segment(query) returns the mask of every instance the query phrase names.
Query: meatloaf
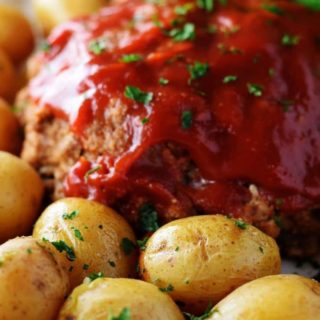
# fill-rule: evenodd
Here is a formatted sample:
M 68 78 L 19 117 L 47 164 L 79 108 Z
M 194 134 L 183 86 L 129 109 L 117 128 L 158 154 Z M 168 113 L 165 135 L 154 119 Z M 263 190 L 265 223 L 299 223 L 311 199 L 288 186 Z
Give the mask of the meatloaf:
M 287 253 L 297 256 L 313 255 L 319 249 L 320 235 L 320 48 L 319 13 L 288 1 L 191 1 L 165 0 L 151 1 L 132 0 L 118 2 L 103 9 L 97 14 L 66 23 L 54 30 L 41 50 L 32 60 L 33 74 L 28 87 L 20 94 L 19 103 L 23 108 L 22 118 L 25 126 L 25 140 L 22 157 L 34 166 L 42 176 L 53 199 L 69 196 L 84 197 L 107 204 L 125 216 L 141 232 L 141 213 L 158 224 L 191 215 L 222 213 L 252 223 L 273 237 L 279 236 Z

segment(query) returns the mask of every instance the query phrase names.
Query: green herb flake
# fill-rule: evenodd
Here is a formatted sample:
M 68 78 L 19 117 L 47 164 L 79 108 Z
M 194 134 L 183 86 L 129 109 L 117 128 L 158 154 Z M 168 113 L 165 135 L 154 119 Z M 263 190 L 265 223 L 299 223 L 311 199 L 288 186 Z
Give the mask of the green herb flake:
M 125 54 L 125 56 L 124 54 L 120 60 L 122 62 L 127 63 L 131 63 L 140 61 L 144 58 L 139 54 Z
M 203 63 L 196 61 L 194 64 L 188 65 L 188 70 L 190 74 L 190 77 L 189 82 L 191 82 L 194 80 L 204 77 L 207 73 L 209 69 L 209 65 L 207 63 Z
M 83 264 L 82 269 L 84 270 L 88 270 L 90 267 L 90 265 L 88 264 Z
M 218 27 L 216 25 L 212 24 L 209 24 L 207 29 L 209 33 L 213 34 L 217 32 L 218 31 Z
M 159 289 L 161 292 L 168 293 L 174 291 L 174 288 L 170 283 L 167 287 L 163 288 L 159 288 Z
M 112 267 L 114 267 L 112 268 L 116 267 L 116 263 L 114 261 L 110 260 L 108 260 L 108 264 Z
M 275 215 L 274 217 L 274 221 L 275 223 L 278 227 L 279 228 L 281 229 L 283 227 L 283 223 L 282 219 L 280 215 Z
M 275 69 L 273 68 L 269 68 L 268 71 L 268 73 L 270 77 L 274 77 L 276 72 L 275 73 Z
M 88 48 L 90 52 L 96 55 L 99 55 L 106 51 L 106 44 L 105 40 L 101 39 L 93 39 L 89 44 Z
M 200 316 L 195 316 L 189 313 L 184 313 L 187 319 L 192 320 L 205 320 L 211 317 L 213 314 L 218 313 L 219 313 L 219 310 L 216 308 L 212 309 L 212 304 L 210 303 L 203 314 Z
M 244 230 L 247 229 L 248 225 L 247 223 L 242 220 L 234 220 L 235 225 L 240 229 Z
M 145 237 L 145 238 L 141 240 L 137 240 L 137 243 L 141 251 L 144 251 L 146 249 L 147 243 L 149 239 L 149 237 Z
M 263 90 L 262 86 L 259 85 L 254 83 L 248 83 L 247 85 L 248 91 L 250 94 L 256 97 L 261 97 L 263 94 Z
M 62 216 L 64 220 L 72 220 L 76 217 L 78 216 L 79 212 L 78 210 L 75 210 L 70 213 L 64 213 Z
M 59 240 L 61 241 L 55 241 L 49 242 L 60 252 L 66 252 L 66 253 L 68 260 L 73 261 L 77 258 L 76 257 L 73 249 L 66 244 L 63 240 Z
M 259 247 L 259 251 L 262 253 L 264 253 L 264 249 L 260 246 Z
M 94 167 L 87 171 L 84 176 L 85 181 L 87 181 L 90 176 L 95 173 L 102 169 L 102 166 L 100 165 L 98 165 Z
M 39 50 L 46 53 L 50 52 L 52 48 L 51 44 L 47 41 L 42 41 L 39 45 Z
M 181 28 L 175 28 L 169 31 L 168 35 L 176 42 L 191 41 L 195 39 L 196 35 L 195 26 L 193 23 L 187 23 Z
M 32 254 L 32 250 L 33 249 L 29 248 L 26 250 L 27 254 Z
M 127 238 L 123 238 L 121 242 L 121 247 L 125 254 L 126 255 L 128 256 L 129 255 L 134 251 L 136 247 L 134 243 L 129 239 Z
M 285 11 L 281 8 L 275 5 L 269 4 L 263 4 L 261 5 L 262 9 L 263 9 L 277 15 L 281 16 L 285 14 Z
M 165 86 L 169 84 L 169 80 L 165 78 L 161 77 L 159 80 L 159 84 L 163 86 Z
M 90 274 L 87 276 L 87 280 L 88 278 L 90 283 L 91 282 L 99 278 L 104 278 L 105 276 L 103 272 L 95 272 Z
M 176 253 L 177 252 L 181 249 L 180 248 L 178 245 L 175 249 Z
M 153 93 L 149 92 L 144 92 L 139 89 L 139 88 L 132 86 L 126 86 L 124 94 L 125 96 L 126 97 L 137 102 L 142 103 L 145 105 L 148 105 L 153 99 Z
M 184 111 L 183 111 L 181 115 L 181 128 L 185 130 L 191 128 L 193 120 L 193 115 L 192 111 L 188 110 Z
M 182 15 L 182 16 L 186 15 L 194 8 L 194 4 L 192 3 L 187 3 L 185 4 L 180 6 L 176 6 L 174 10 L 177 15 Z
M 238 77 L 234 75 L 227 75 L 229 76 L 225 76 L 223 80 L 224 85 L 225 84 L 228 84 L 234 82 L 238 79 Z
M 282 36 L 281 43 L 284 46 L 288 47 L 292 47 L 298 45 L 300 41 L 300 37 L 295 35 L 286 34 Z
M 296 0 L 296 2 L 307 7 L 312 10 L 316 11 L 320 10 L 320 4 L 319 0 Z
M 74 231 L 74 236 L 81 241 L 84 241 L 84 239 L 79 229 L 77 229 L 73 227 L 72 226 L 73 233 Z
M 197 6 L 202 9 L 203 9 L 208 12 L 212 12 L 214 8 L 214 0 L 197 0 Z
M 148 123 L 150 121 L 149 118 L 145 118 L 141 119 L 142 126 L 143 125 L 144 125 Z
M 152 232 L 156 231 L 159 227 L 158 218 L 158 214 L 155 208 L 152 204 L 143 204 L 139 209 L 139 222 L 141 230 L 147 232 Z
M 131 320 L 131 314 L 130 309 L 126 307 L 126 308 L 123 309 L 118 316 L 109 316 L 107 320 Z

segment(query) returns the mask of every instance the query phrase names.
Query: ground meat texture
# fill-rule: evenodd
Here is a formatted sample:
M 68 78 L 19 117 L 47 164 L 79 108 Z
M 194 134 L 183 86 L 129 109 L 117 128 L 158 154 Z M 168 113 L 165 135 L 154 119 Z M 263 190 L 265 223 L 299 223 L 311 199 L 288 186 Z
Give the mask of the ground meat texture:
M 318 221 L 320 202 L 320 134 L 318 124 L 320 120 L 320 61 L 317 23 L 320 14 L 286 1 L 276 3 L 286 14 L 282 16 L 258 6 L 251 1 L 229 1 L 226 6 L 217 3 L 214 9 L 200 8 L 194 0 L 191 6 L 184 1 L 165 1 L 164 5 L 135 0 L 126 2 L 121 1 L 95 15 L 62 25 L 48 38 L 50 49 L 35 56 L 33 67 L 33 76 L 23 99 L 26 105 L 22 114 L 26 136 L 22 156 L 37 168 L 55 199 L 65 196 L 77 196 L 99 201 L 115 208 L 139 230 L 139 212 L 144 205 L 152 205 L 161 223 L 191 215 L 221 213 L 246 220 L 276 238 L 283 229 L 286 250 L 294 255 L 313 254 L 315 250 L 301 250 L 306 241 L 298 240 L 302 233 L 309 244 L 316 243 L 320 229 Z

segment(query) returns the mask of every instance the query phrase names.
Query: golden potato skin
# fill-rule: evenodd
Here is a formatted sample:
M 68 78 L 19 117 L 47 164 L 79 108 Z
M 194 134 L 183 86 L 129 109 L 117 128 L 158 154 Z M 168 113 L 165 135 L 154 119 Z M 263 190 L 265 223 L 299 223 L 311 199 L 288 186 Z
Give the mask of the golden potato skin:
M 45 250 L 31 237 L 24 237 L 11 240 L 0 246 L 0 259 L 1 263 L 0 270 L 0 320 L 55 320 L 64 300 L 65 296 L 68 292 L 69 286 L 69 282 L 67 274 L 61 269 L 51 255 Z
M 110 2 L 107 0 L 47 0 L 32 0 L 33 7 L 39 20 L 42 25 L 45 32 L 49 33 L 54 27 L 63 22 L 80 16 L 92 13 L 96 11 L 100 8 L 108 4 Z
M 0 98 L 5 98 L 3 99 L 12 101 L 17 86 L 16 83 L 16 76 L 14 68 L 8 56 L 1 48 L 1 43 L 0 45 Z M 0 35 L 1 33 L 2 32 L 0 28 Z M 0 26 L 1 24 L 1 19 L 0 21 Z
M 23 60 L 32 52 L 34 44 L 34 39 L 32 29 L 27 19 L 23 16 L 21 12 L 11 6 L 0 4 L 0 48 L 2 48 L 14 62 L 20 62 Z
M 280 259 L 279 250 L 274 240 L 251 225 L 246 225 L 244 230 L 236 225 L 236 221 L 221 215 L 211 215 L 209 216 L 196 216 L 174 221 L 157 230 L 149 240 L 146 249 L 140 257 L 140 269 L 145 280 L 155 284 L 162 289 L 172 285 L 174 289 L 169 293 L 175 300 L 184 302 L 187 310 L 195 313 L 202 312 L 210 302 L 216 303 L 236 288 L 249 281 L 267 275 L 280 273 Z
M 41 179 L 32 167 L 24 161 L 8 153 L 0 151 L 0 191 L 0 243 L 4 242 L 11 238 L 21 235 L 26 235 L 31 231 L 32 226 L 38 215 L 42 200 L 44 189 Z
M 135 270 L 136 262 L 136 255 L 134 251 L 127 255 L 121 244 L 125 237 L 135 244 L 136 242 L 135 236 L 131 228 L 123 218 L 111 209 L 99 203 L 79 198 L 67 198 L 58 201 L 50 205 L 42 214 L 36 224 L 32 235 L 37 239 L 46 239 L 50 241 L 44 245 L 50 249 L 54 255 L 60 256 L 64 267 L 69 273 L 72 288 L 82 283 L 85 277 L 92 273 L 102 272 L 105 276 L 112 277 L 127 277 Z M 74 261 L 70 261 L 65 252 L 60 253 L 49 243 L 56 241 L 64 241 L 73 251 L 75 255 Z M 64 214 L 70 214 L 76 212 L 76 216 L 72 218 L 64 218 Z
M 183 320 L 184 318 L 178 308 L 169 296 L 159 290 L 156 286 L 139 280 L 127 279 L 116 279 L 105 278 L 95 280 L 89 284 L 84 284 L 76 288 L 67 300 L 60 313 L 58 320 L 104 320 L 116 317 L 127 307 L 130 313 L 130 320 Z
M 213 313 L 209 320 L 246 320 L 250 319 L 267 320 L 316 320 L 320 319 L 320 284 L 313 280 L 301 276 L 293 275 L 277 275 L 275 276 L 269 276 L 258 279 L 244 285 L 237 289 L 219 303 L 215 308 L 217 312 Z
M 18 154 L 21 148 L 21 137 L 20 126 L 18 121 L 16 117 L 6 102 L 0 98 L 0 151 L 6 151 L 14 154 Z

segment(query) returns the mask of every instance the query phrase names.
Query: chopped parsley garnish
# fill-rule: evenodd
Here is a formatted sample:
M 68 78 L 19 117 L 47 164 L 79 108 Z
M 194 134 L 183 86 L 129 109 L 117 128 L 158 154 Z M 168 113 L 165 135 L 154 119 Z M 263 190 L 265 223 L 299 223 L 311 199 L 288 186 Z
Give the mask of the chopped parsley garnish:
M 196 26 L 192 23 L 187 23 L 181 28 L 175 28 L 169 31 L 169 36 L 176 42 L 180 42 L 194 40 L 196 36 L 195 27 Z
M 77 215 L 78 217 L 79 211 L 77 210 L 75 210 L 70 213 L 64 213 L 62 216 L 64 220 L 73 220 Z
M 169 85 L 169 80 L 165 78 L 161 77 L 159 80 L 159 84 L 163 86 L 167 85 L 168 83 Z
M 112 267 L 114 267 L 112 268 L 116 267 L 116 263 L 114 261 L 110 260 L 108 260 L 108 264 Z
M 248 83 L 247 85 L 248 91 L 250 94 L 256 97 L 261 97 L 263 93 L 263 89 L 262 86 L 259 85 L 254 83 Z
M 149 239 L 149 237 L 145 237 L 145 238 L 141 240 L 137 240 L 137 243 L 140 248 L 140 250 L 144 251 L 146 248 L 147 243 Z
M 296 2 L 309 8 L 312 10 L 320 10 L 320 4 L 319 0 L 296 0 Z
M 151 232 L 152 232 L 156 231 L 159 227 L 158 218 L 158 214 L 155 208 L 152 204 L 145 204 L 140 207 L 139 212 L 139 221 L 140 227 L 142 231 Z
M 42 51 L 47 53 L 48 51 L 49 53 L 52 48 L 51 44 L 47 41 L 42 41 L 39 45 L 39 49 Z
M 89 177 L 90 176 L 95 173 L 101 169 L 102 169 L 102 166 L 100 165 L 98 165 L 94 167 L 87 171 L 84 176 L 84 179 L 87 181 Z
M 126 307 L 126 308 L 123 309 L 118 316 L 109 316 L 107 320 L 131 320 L 131 314 L 130 309 Z
M 207 63 L 203 63 L 196 61 L 194 64 L 190 65 L 188 65 L 188 70 L 190 74 L 190 77 L 189 82 L 191 82 L 194 80 L 204 77 L 207 73 L 209 69 L 209 65 Z
M 248 224 L 242 220 L 234 220 L 235 225 L 240 229 L 245 230 L 247 228 Z
M 129 239 L 127 238 L 123 238 L 121 242 L 121 246 L 125 254 L 125 255 L 129 255 L 134 251 L 136 247 L 134 243 Z
M 140 61 L 144 58 L 139 54 L 127 54 L 123 55 L 120 61 L 126 63 L 131 63 Z
M 106 44 L 105 40 L 101 39 L 93 39 L 89 44 L 89 48 L 88 46 L 89 51 L 96 55 L 99 55 L 103 53 L 106 49 Z
M 89 274 L 87 277 L 90 281 L 91 282 L 99 278 L 104 278 L 105 276 L 103 272 L 96 272 Z
M 33 249 L 29 248 L 25 251 L 29 254 L 32 254 L 32 250 Z
M 212 12 L 214 8 L 214 0 L 197 0 L 197 6 L 202 9 L 203 9 L 208 12 Z
M 83 269 L 84 270 L 88 270 L 90 266 L 89 264 L 83 264 L 82 270 Z
M 174 288 L 170 283 L 167 287 L 163 288 L 159 288 L 160 291 L 163 292 L 168 293 L 173 291 L 174 289 Z
M 262 4 L 262 6 L 261 6 L 263 9 L 268 11 L 274 14 L 282 16 L 283 14 L 284 16 L 285 11 L 281 8 L 275 5 L 269 4 Z
M 144 104 L 147 105 L 153 100 L 153 93 L 149 92 L 144 92 L 139 89 L 139 88 L 132 86 L 126 86 L 124 94 L 126 97 L 130 99 Z
M 299 44 L 300 38 L 301 37 L 294 35 L 286 34 L 282 36 L 281 43 L 284 46 L 291 47 L 296 45 Z
M 74 233 L 75 237 L 81 241 L 84 241 L 84 239 L 79 229 L 77 229 L 73 227 L 72 228 L 72 229 Z
M 200 316 L 195 316 L 189 313 L 183 313 L 186 315 L 187 319 L 192 320 L 204 320 L 209 318 L 215 313 L 219 313 L 219 310 L 216 308 L 212 309 L 212 304 L 208 304 L 210 305 L 206 308 L 205 313 Z
M 144 125 L 148 123 L 149 122 L 149 118 L 143 118 L 141 121 L 142 124 Z
M 70 261 L 74 261 L 76 258 L 75 254 L 73 249 L 66 244 L 63 240 L 59 240 L 61 241 L 52 241 L 51 244 L 60 252 L 66 252 L 67 257 Z
M 187 129 L 191 128 L 192 124 L 192 115 L 193 117 L 192 111 L 188 110 L 184 111 L 183 111 L 181 115 L 181 128 L 183 129 Z
M 186 3 L 186 4 L 179 6 L 175 7 L 175 13 L 178 15 L 186 15 L 194 8 L 194 4 L 192 3 Z
M 229 76 L 225 76 L 223 80 L 223 83 L 226 84 L 233 82 L 235 82 L 238 78 L 237 76 L 233 75 L 227 75 Z

